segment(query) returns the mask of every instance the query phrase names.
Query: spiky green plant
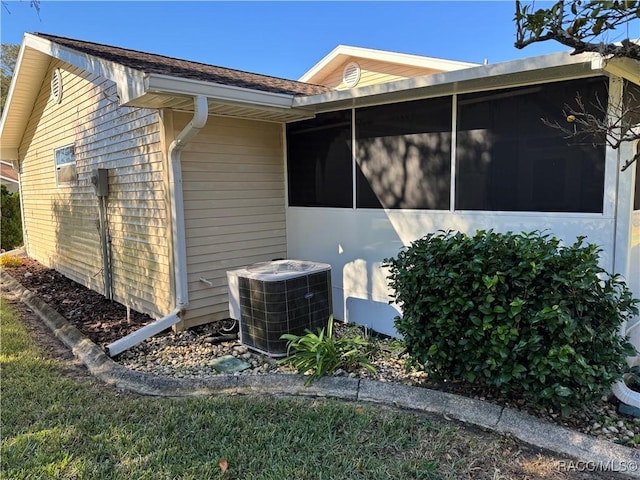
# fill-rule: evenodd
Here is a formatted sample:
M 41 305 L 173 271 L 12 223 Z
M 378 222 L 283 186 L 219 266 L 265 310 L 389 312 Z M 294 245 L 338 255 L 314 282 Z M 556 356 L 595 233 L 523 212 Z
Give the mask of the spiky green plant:
M 329 316 L 327 328 L 319 328 L 316 333 L 307 330 L 305 335 L 284 334 L 280 337 L 288 341 L 288 356 L 280 363 L 291 364 L 301 375 L 311 370 L 311 373 L 305 382 L 305 386 L 320 377 L 332 374 L 339 369 L 349 370 L 359 367 L 363 367 L 375 374 L 376 370 L 371 361 L 370 355 L 372 350 L 370 342 L 359 334 L 350 334 L 339 337 L 333 335 L 333 316 Z

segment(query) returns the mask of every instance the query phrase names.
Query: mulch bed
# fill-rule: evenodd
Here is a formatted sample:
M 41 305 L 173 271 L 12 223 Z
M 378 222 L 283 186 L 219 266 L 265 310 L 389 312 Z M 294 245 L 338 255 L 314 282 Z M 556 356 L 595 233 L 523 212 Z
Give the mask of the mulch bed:
M 14 267 L 2 267 L 21 284 L 38 296 L 67 319 L 95 343 L 103 348 L 107 345 L 119 339 L 153 321 L 151 317 L 132 310 L 128 320 L 126 307 L 118 303 L 107 300 L 103 295 L 82 286 L 54 270 L 50 269 L 31 259 L 24 257 L 22 266 Z

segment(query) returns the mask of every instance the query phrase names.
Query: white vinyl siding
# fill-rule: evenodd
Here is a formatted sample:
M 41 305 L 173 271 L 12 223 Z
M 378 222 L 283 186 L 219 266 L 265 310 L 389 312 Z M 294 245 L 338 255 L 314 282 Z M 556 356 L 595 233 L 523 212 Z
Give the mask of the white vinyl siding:
M 171 306 L 171 285 L 169 271 L 169 253 L 167 240 L 170 230 L 164 191 L 163 156 L 160 139 L 160 119 L 157 111 L 119 106 L 115 84 L 58 61 L 52 61 L 47 79 L 55 68 L 60 69 L 64 97 L 58 105 L 51 96 L 50 83 L 44 81 L 20 147 L 21 173 L 26 235 L 25 241 L 30 257 L 99 292 L 104 293 L 98 223 L 98 198 L 90 181 L 93 171 L 98 168 L 109 169 L 108 223 L 112 240 L 113 286 L 115 300 L 154 317 L 164 316 Z M 55 150 L 69 145 L 74 146 L 77 181 L 72 185 L 56 188 Z
M 187 146 L 181 156 L 186 230 L 189 306 L 185 324 L 187 327 L 229 317 L 226 272 L 244 265 L 286 257 L 285 195 L 284 190 L 283 127 L 278 124 L 211 116 L 205 128 Z M 174 125 L 176 134 L 190 120 L 190 116 L 175 114 Z M 211 286 L 199 279 L 205 279 Z

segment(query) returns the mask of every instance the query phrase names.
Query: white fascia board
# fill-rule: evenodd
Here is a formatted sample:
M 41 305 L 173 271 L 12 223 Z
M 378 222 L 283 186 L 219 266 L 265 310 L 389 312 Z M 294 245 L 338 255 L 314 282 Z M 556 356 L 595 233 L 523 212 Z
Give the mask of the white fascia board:
M 384 94 L 399 92 L 439 85 L 451 84 L 532 71 L 579 64 L 584 64 L 593 71 L 602 70 L 602 63 L 598 54 L 591 54 L 571 55 L 567 53 L 557 53 L 543 56 L 534 57 L 489 65 L 482 65 L 464 69 L 412 78 L 347 90 L 335 91 L 317 95 L 298 97 L 294 98 L 293 106 L 298 108 L 309 107 L 325 103 L 355 100 L 361 98 Z
M 294 95 L 267 92 L 191 79 L 178 78 L 166 75 L 156 74 L 150 74 L 145 77 L 145 93 L 153 93 L 183 95 L 187 96 L 202 95 L 213 100 L 217 100 L 229 103 L 268 107 L 288 110 L 292 108 Z
M 56 44 L 51 41 L 35 35 L 26 33 L 23 38 L 14 69 L 14 74 L 9 89 L 0 124 L 0 136 L 2 145 L 1 154 L 2 159 L 18 160 L 18 148 L 33 105 L 41 88 L 43 76 L 47 71 L 51 58 L 55 58 L 95 74 L 110 79 L 116 83 L 121 102 L 127 101 L 144 93 L 143 88 L 143 76 L 141 72 L 115 63 L 99 59 Z M 20 105 L 16 105 L 14 101 L 18 96 L 20 100 Z
M 25 34 L 24 44 L 29 47 L 80 68 L 86 71 L 106 78 L 116 83 L 121 103 L 126 103 L 144 94 L 144 74 L 140 71 L 114 62 L 89 55 L 57 44 L 44 38 L 29 34 Z
M 432 69 L 439 69 L 448 71 L 464 68 L 468 68 L 481 65 L 479 63 L 467 62 L 410 54 L 388 51 L 346 46 L 339 46 L 339 54 L 364 58 L 392 63 L 397 63 Z
M 348 57 L 355 57 L 419 67 L 449 71 L 478 66 L 478 63 L 464 62 L 410 54 L 341 45 L 339 45 L 328 54 L 304 74 L 300 77 L 299 81 L 303 82 L 307 82 L 333 61 L 341 56 Z
M 312 67 L 297 80 L 303 82 L 307 82 L 314 76 L 318 73 L 327 65 L 337 57 L 342 49 L 347 47 L 343 45 L 339 45 L 336 47 Z
M 24 57 L 25 53 L 25 42 L 23 41 L 20 46 L 17 58 L 13 70 L 13 74 L 11 80 L 4 107 L 3 112 L 2 118 L 0 120 L 0 125 L 3 125 L 6 117 L 8 108 L 5 108 L 10 105 L 16 86 L 18 73 Z

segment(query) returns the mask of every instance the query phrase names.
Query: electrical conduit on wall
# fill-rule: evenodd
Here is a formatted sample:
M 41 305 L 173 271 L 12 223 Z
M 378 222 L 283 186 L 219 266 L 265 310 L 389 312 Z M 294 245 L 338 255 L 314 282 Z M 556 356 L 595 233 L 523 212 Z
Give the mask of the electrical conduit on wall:
M 168 155 L 170 163 L 169 176 L 172 228 L 175 292 L 175 309 L 164 317 L 108 345 L 107 350 L 108 354 L 113 357 L 152 336 L 174 325 L 180 321 L 186 310 L 188 303 L 187 263 L 182 180 L 181 153 L 186 144 L 197 135 L 207 122 L 208 116 L 208 102 L 205 96 L 199 95 L 194 98 L 195 111 L 192 119 L 189 123 L 177 136 L 171 144 L 168 150 Z

